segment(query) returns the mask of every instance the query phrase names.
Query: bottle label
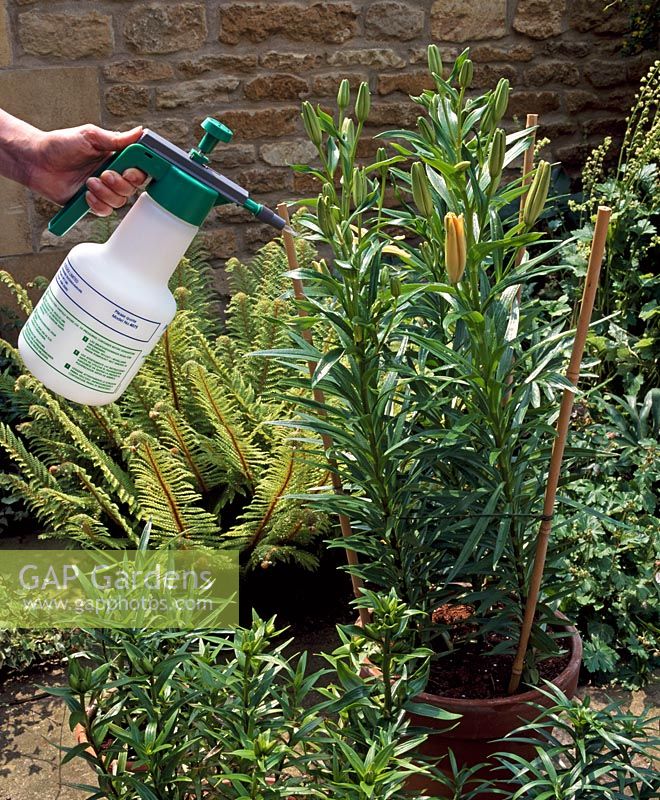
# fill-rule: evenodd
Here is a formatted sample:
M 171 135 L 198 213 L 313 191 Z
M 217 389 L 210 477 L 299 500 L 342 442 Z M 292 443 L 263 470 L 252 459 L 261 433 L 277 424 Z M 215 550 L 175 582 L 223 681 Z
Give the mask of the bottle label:
M 79 385 L 98 392 L 114 395 L 126 387 L 146 356 L 156 344 L 166 324 L 146 319 L 115 303 L 84 280 L 67 258 L 32 313 L 22 331 L 23 341 L 37 357 L 58 373 Z
M 116 303 L 96 289 L 77 272 L 67 257 L 55 276 L 55 280 L 62 293 L 76 306 L 93 320 L 105 327 L 109 330 L 121 334 L 127 338 L 141 343 L 148 342 L 156 336 L 160 326 L 159 322 L 147 319 L 129 311 Z

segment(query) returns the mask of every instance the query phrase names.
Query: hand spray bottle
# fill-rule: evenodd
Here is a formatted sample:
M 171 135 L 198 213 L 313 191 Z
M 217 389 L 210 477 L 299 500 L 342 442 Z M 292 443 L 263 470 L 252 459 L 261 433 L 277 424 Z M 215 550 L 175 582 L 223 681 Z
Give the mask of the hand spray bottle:
M 151 176 L 150 183 L 105 244 L 83 243 L 72 248 L 20 333 L 18 348 L 29 371 L 49 389 L 69 400 L 98 407 L 115 401 L 122 394 L 175 315 L 177 305 L 168 287 L 169 279 L 212 207 L 231 202 L 241 205 L 259 219 L 279 229 L 285 228 L 285 220 L 250 198 L 247 191 L 209 167 L 208 155 L 219 141 L 228 142 L 233 133 L 221 123 L 209 117 L 202 124 L 205 133 L 198 146 L 187 153 L 148 129 L 139 140 L 112 156 L 95 174 L 111 169 L 120 172 L 135 166 Z M 49 223 L 49 230 L 58 236 L 67 233 L 88 211 L 84 185 Z

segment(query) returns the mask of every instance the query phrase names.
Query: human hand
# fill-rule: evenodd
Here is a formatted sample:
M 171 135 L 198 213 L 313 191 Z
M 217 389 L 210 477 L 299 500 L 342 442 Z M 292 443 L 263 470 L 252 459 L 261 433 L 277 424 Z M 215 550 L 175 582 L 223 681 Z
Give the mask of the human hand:
M 90 124 L 72 128 L 40 133 L 26 160 L 27 185 L 34 191 L 51 200 L 60 204 L 66 203 L 85 181 L 87 186 L 86 199 L 91 211 L 99 216 L 107 216 L 115 209 L 123 206 L 127 200 L 145 181 L 147 176 L 140 169 L 130 168 L 120 174 L 110 170 L 104 171 L 101 176 L 88 178 L 114 151 L 120 150 L 139 139 L 142 133 L 141 127 L 125 132 L 111 132 Z

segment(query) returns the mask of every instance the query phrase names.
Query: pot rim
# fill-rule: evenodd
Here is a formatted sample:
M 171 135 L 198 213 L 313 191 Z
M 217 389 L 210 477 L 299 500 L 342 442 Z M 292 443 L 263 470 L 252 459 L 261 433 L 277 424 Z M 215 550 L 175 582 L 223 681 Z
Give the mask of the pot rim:
M 529 704 L 544 696 L 535 687 L 524 692 L 492 698 L 458 698 L 422 691 L 415 695 L 415 700 L 444 707 L 451 705 L 453 710 L 460 714 L 462 709 L 469 710 L 479 707 L 495 710 L 517 704 Z M 583 653 L 582 639 L 576 627 L 567 623 L 561 628 L 570 635 L 571 645 L 571 656 L 567 665 L 550 683 L 559 688 L 568 682 L 569 676 L 580 670 Z M 562 620 L 568 621 L 565 615 L 559 611 L 555 611 L 555 616 Z M 370 669 L 376 669 L 367 659 L 365 663 Z M 356 623 L 358 628 L 361 624 L 359 618 Z
M 524 692 L 492 698 L 458 698 L 422 691 L 416 697 L 421 701 L 444 706 L 451 705 L 453 709 L 472 709 L 479 706 L 494 710 L 514 704 L 529 704 L 544 696 L 535 687 Z M 567 682 L 567 678 L 580 669 L 583 651 L 582 641 L 576 626 L 566 625 L 562 629 L 570 634 L 571 646 L 571 656 L 565 669 L 553 678 L 550 683 L 559 688 Z M 560 612 L 556 612 L 558 616 L 562 616 Z

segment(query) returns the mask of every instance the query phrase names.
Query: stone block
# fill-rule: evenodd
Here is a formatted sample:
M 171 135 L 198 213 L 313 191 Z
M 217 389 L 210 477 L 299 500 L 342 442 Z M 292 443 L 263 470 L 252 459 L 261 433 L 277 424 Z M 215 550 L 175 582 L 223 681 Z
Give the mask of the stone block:
M 414 125 L 420 112 L 419 108 L 409 101 L 404 103 L 375 103 L 372 105 L 368 121 L 369 126 L 374 127 L 383 127 Z
M 215 163 L 218 169 L 226 169 L 244 165 L 253 164 L 256 159 L 255 146 L 243 144 L 222 144 L 211 153 L 211 161 Z
M 328 53 L 327 61 L 329 65 L 337 67 L 364 66 L 369 66 L 377 68 L 403 68 L 406 64 L 406 60 L 393 50 L 388 48 L 378 48 L 352 49 L 348 50 L 341 48 Z
M 236 233 L 228 226 L 220 228 L 203 229 L 200 234 L 201 243 L 208 252 L 210 259 L 226 259 L 236 255 L 238 250 Z
M 232 3 L 228 5 L 220 4 L 220 41 L 234 45 L 242 41 L 260 42 L 278 35 L 293 41 L 313 41 L 325 44 L 341 44 L 354 36 L 357 30 L 357 15 L 352 5 L 345 2 L 317 2 L 310 5 L 298 3 Z
M 335 73 L 317 76 L 313 81 L 313 92 L 315 96 L 336 96 L 342 77 L 348 79 L 351 90 L 356 91 L 362 81 L 368 81 L 369 77 L 367 73 L 351 73 L 341 76 Z
M 530 85 L 538 86 L 555 83 L 567 86 L 575 86 L 579 84 L 580 80 L 580 72 L 573 64 L 562 61 L 554 61 L 535 65 L 525 70 L 524 74 L 525 82 Z
M 223 122 L 232 129 L 237 139 L 255 139 L 263 137 L 274 139 L 281 135 L 292 133 L 295 129 L 299 114 L 299 108 L 283 108 L 261 109 L 252 111 L 231 109 L 221 114 Z
M 413 5 L 395 0 L 379 0 L 368 7 L 365 17 L 365 33 L 368 39 L 395 39 L 401 41 L 408 41 L 417 37 L 423 33 L 425 18 L 424 10 Z
M 564 99 L 565 97 L 566 110 L 570 113 L 576 113 L 587 110 L 598 108 L 601 99 L 594 93 L 578 89 L 565 92 Z
M 237 89 L 241 82 L 237 78 L 229 77 L 220 78 L 206 79 L 176 83 L 170 88 L 157 88 L 156 93 L 156 107 L 160 109 L 170 109 L 180 107 L 187 107 L 199 103 L 206 104 L 214 102 L 228 102 L 231 93 Z
M 293 164 L 308 163 L 316 159 L 317 155 L 316 147 L 309 141 L 302 139 L 295 139 L 266 144 L 261 147 L 260 154 L 263 161 L 272 166 L 288 166 Z
M 244 90 L 245 97 L 252 101 L 267 100 L 277 101 L 286 100 L 297 100 L 306 97 L 309 93 L 309 87 L 307 81 L 295 75 L 278 73 L 269 75 L 260 75 L 246 84 Z
M 534 47 L 524 44 L 517 44 L 509 46 L 497 46 L 485 44 L 472 47 L 469 55 L 474 62 L 503 62 L 507 63 L 512 61 L 517 62 L 527 62 L 532 60 L 534 56 Z
M 589 82 L 595 87 L 602 88 L 616 86 L 623 82 L 625 73 L 622 74 L 623 71 L 622 64 L 612 60 L 592 60 L 585 64 L 584 69 L 584 73 Z
M 317 179 L 310 175 L 301 173 L 294 173 L 293 178 L 293 191 L 295 197 L 309 197 L 317 195 L 321 189 L 321 184 Z
M 408 50 L 408 62 L 412 65 L 423 64 L 428 67 L 428 49 L 426 45 L 421 47 L 413 47 Z M 446 65 L 454 61 L 462 51 L 463 47 L 452 45 L 447 45 L 443 44 L 441 48 L 441 55 L 445 67 L 444 71 L 448 74 Z
M 28 202 L 28 192 L 24 187 L 5 178 L 0 178 L 0 201 L 2 205 L 0 213 L 0 218 L 2 222 L 2 233 L 0 237 L 0 255 L 14 255 L 32 252 L 32 246 Z
M 27 54 L 73 60 L 88 57 L 101 57 L 110 55 L 113 49 L 114 41 L 111 16 L 95 11 L 82 13 L 72 12 L 50 13 L 39 11 L 29 11 L 18 15 L 18 37 L 22 48 Z
M 113 62 L 106 65 L 103 70 L 104 78 L 110 82 L 131 83 L 141 83 L 149 81 L 159 81 L 174 78 L 174 71 L 170 62 L 144 58 L 136 58 L 128 60 Z
M 105 102 L 107 110 L 115 116 L 126 117 L 133 115 L 140 116 L 144 110 L 148 108 L 150 93 L 149 89 L 145 87 L 128 84 L 121 84 L 110 87 L 105 93 Z
M 431 37 L 438 41 L 461 42 L 485 39 L 503 38 L 507 33 L 506 12 L 506 0 L 491 0 L 485 3 L 481 0 L 437 0 L 433 4 L 431 11 Z
M 557 92 L 548 91 L 524 92 L 518 91 L 512 93 L 507 113 L 507 117 L 518 116 L 523 116 L 527 114 L 542 114 L 559 109 L 560 105 L 560 98 Z
M 566 0 L 519 0 L 513 24 L 515 30 L 534 39 L 544 39 L 559 35 L 562 31 L 563 17 L 566 5 Z
M 591 31 L 598 34 L 623 34 L 630 28 L 630 22 L 626 13 L 612 4 L 608 4 L 608 7 L 595 3 L 591 0 L 572 0 L 570 5 L 569 18 L 570 27 L 583 33 Z
M 238 182 L 249 190 L 250 194 L 262 194 L 275 191 L 279 191 L 290 188 L 290 182 L 291 171 L 288 169 L 282 169 L 259 166 L 260 167 L 247 168 L 240 170 L 237 174 Z
M 324 55 L 322 52 L 308 53 L 304 53 L 273 51 L 269 51 L 259 55 L 259 64 L 266 69 L 273 70 L 286 70 L 300 73 L 309 71 L 318 67 L 324 63 Z
M 6 2 L 0 6 L 0 67 L 11 65 L 12 59 L 12 53 L 10 29 L 10 25 L 7 11 Z
M 127 43 L 131 49 L 140 54 L 162 54 L 199 49 L 205 43 L 207 36 L 207 28 L 205 7 L 198 3 L 178 3 L 174 4 L 152 3 L 144 5 L 137 5 L 130 9 L 126 15 L 123 31 Z
M 474 73 L 472 86 L 476 88 L 483 88 L 487 89 L 495 87 L 501 78 L 509 79 L 510 83 L 515 86 L 517 82 L 517 72 L 516 68 L 506 64 L 495 65 L 483 63 L 476 63 L 474 69 Z
M 264 244 L 273 240 L 278 235 L 276 230 L 272 226 L 258 223 L 254 223 L 244 228 L 243 240 L 246 247 L 253 252 Z
M 420 95 L 425 89 L 434 89 L 434 82 L 432 76 L 427 71 L 422 72 L 385 74 L 380 75 L 378 81 L 378 93 L 381 95 L 388 95 L 398 91 L 409 95 Z
M 88 123 L 99 123 L 101 114 L 97 69 L 93 67 L 62 67 L 58 66 L 20 70 L 0 71 L 0 108 L 38 127 L 48 130 Z
M 254 70 L 257 66 L 257 56 L 254 54 L 240 55 L 238 54 L 219 54 L 200 56 L 196 58 L 182 60 L 176 65 L 179 72 L 186 77 L 196 77 L 205 73 L 214 71 L 247 72 Z

